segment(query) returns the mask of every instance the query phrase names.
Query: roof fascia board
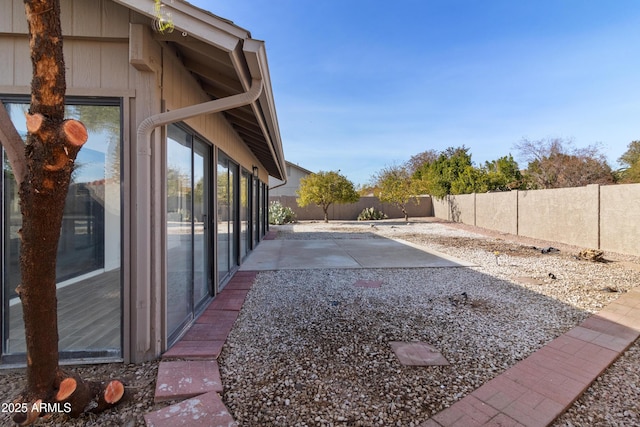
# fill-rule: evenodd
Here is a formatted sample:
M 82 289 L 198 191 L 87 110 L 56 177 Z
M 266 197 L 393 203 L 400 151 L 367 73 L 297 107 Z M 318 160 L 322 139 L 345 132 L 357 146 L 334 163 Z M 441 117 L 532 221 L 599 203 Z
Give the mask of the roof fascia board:
M 165 12 L 171 15 L 172 20 L 175 27 L 174 31 L 185 33 L 227 52 L 234 51 L 242 39 L 249 37 L 249 33 L 246 31 L 212 15 L 206 13 L 186 3 L 176 2 L 163 3 Z M 153 0 L 113 0 L 113 1 L 152 19 L 155 19 L 154 8 L 155 4 Z
M 264 83 L 264 89 L 259 99 L 262 113 L 255 111 L 256 116 L 270 144 L 270 150 L 276 161 L 277 166 L 282 176 L 286 178 L 286 172 L 284 155 L 275 107 L 275 101 L 273 95 L 268 64 L 266 56 L 265 42 L 253 39 L 246 39 L 243 44 L 243 50 L 249 69 L 253 78 L 260 76 Z

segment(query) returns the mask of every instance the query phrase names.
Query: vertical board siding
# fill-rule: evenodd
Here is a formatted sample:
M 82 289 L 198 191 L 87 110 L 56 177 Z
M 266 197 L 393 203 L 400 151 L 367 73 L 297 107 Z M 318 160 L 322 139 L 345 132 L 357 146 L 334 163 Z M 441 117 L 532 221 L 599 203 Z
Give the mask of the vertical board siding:
M 12 23 L 13 21 L 13 10 L 14 4 L 13 0 L 0 0 L 0 11 L 3 11 L 0 14 L 0 33 L 11 33 L 13 29 Z
M 101 69 L 100 43 L 72 40 L 72 60 L 70 63 L 72 72 L 71 79 L 68 79 L 71 87 L 78 88 L 89 88 L 96 87 L 100 81 Z
M 10 86 L 14 85 L 14 64 L 15 60 L 14 49 L 15 42 L 13 38 L 0 38 L 0 85 Z
M 28 28 L 24 3 L 22 0 L 15 0 L 12 9 L 12 15 L 13 19 L 12 28 L 11 32 L 15 33 L 26 34 L 28 33 Z
M 73 30 L 73 10 L 74 0 L 60 0 L 61 14 L 60 18 L 63 35 L 71 35 Z
M 72 15 L 71 35 L 75 36 L 100 37 L 102 25 L 101 20 L 101 12 L 100 1 L 76 1 L 73 2 Z
M 124 88 L 130 87 L 128 78 L 129 70 L 128 47 L 128 43 L 102 43 L 100 52 L 102 65 L 100 79 L 100 87 L 109 89 Z
M 127 8 L 108 0 L 60 0 L 61 10 L 61 23 L 64 36 L 91 37 L 102 37 L 119 38 L 128 37 L 129 12 Z M 0 0 L 0 32 L 22 34 L 28 33 L 23 0 Z
M 18 86 L 30 86 L 32 77 L 32 66 L 30 56 L 30 50 L 27 38 L 14 38 L 14 74 L 13 85 Z
M 128 38 L 129 34 L 129 10 L 126 8 L 111 1 L 102 1 L 102 20 L 101 35 L 104 37 L 115 37 L 119 38 L 123 37 Z

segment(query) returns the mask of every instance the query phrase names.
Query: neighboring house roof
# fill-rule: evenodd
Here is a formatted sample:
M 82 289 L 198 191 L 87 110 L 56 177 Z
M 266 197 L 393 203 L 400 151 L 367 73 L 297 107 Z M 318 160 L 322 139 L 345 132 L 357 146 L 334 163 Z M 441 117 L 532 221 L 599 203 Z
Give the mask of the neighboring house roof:
M 184 65 L 200 82 L 202 89 L 214 100 L 249 91 L 253 79 L 263 80 L 263 90 L 256 102 L 223 113 L 238 134 L 267 170 L 270 175 L 279 179 L 286 179 L 284 155 L 274 102 L 264 42 L 252 39 L 250 33 L 229 21 L 181 0 L 163 2 L 163 10 L 170 16 L 176 29 L 170 33 L 154 33 L 155 39 L 171 46 L 178 52 Z M 155 17 L 153 0 L 112 0 L 149 18 L 150 24 Z
M 315 173 L 311 171 L 302 167 L 297 164 L 292 163 L 288 161 L 286 161 L 286 165 L 289 167 L 297 169 L 304 174 L 310 174 Z

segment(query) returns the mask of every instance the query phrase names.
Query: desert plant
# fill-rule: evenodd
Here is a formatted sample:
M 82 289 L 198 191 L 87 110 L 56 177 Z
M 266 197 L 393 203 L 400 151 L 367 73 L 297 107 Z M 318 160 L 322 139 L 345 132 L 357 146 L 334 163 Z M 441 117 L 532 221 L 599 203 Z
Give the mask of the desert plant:
M 293 210 L 289 207 L 284 206 L 278 201 L 274 201 L 270 203 L 268 215 L 269 219 L 269 224 L 276 225 L 281 225 L 289 223 L 295 222 L 295 214 Z
M 380 220 L 388 218 L 386 214 L 381 211 L 374 208 L 373 206 L 369 208 L 364 208 L 357 218 L 358 221 L 375 220 Z

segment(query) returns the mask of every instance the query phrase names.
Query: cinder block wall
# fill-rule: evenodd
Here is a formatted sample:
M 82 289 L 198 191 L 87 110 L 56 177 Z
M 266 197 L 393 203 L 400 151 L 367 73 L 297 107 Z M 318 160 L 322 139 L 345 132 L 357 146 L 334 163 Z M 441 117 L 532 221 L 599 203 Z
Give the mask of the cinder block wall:
M 599 224 L 598 214 L 599 185 L 591 185 L 584 187 L 524 191 L 518 192 L 518 231 L 520 235 L 537 238 L 591 248 L 598 248 L 598 222 Z
M 640 255 L 640 184 L 628 184 L 622 185 L 600 186 L 600 249 L 605 250 L 636 255 Z
M 328 209 L 329 220 L 356 220 L 361 211 L 366 208 L 373 207 L 383 212 L 390 218 L 405 218 L 401 210 L 395 206 L 381 202 L 377 197 L 361 197 L 357 203 L 345 204 L 332 204 Z M 295 213 L 298 220 L 324 220 L 323 212 L 321 208 L 316 206 L 307 206 L 303 208 L 299 207 L 294 196 L 269 196 L 269 202 L 278 201 L 284 206 L 290 207 Z M 423 217 L 434 216 L 433 209 L 432 200 L 430 196 L 423 196 L 419 198 L 419 205 L 411 202 L 406 206 L 410 217 Z
M 505 192 L 450 196 L 441 200 L 433 199 L 433 212 L 436 217 L 512 234 L 632 255 L 640 255 L 640 184 L 602 186 L 594 185 L 572 188 Z
M 475 225 L 481 227 L 511 234 L 518 234 L 518 191 L 509 191 L 511 192 L 490 193 L 476 194 L 476 212 Z

